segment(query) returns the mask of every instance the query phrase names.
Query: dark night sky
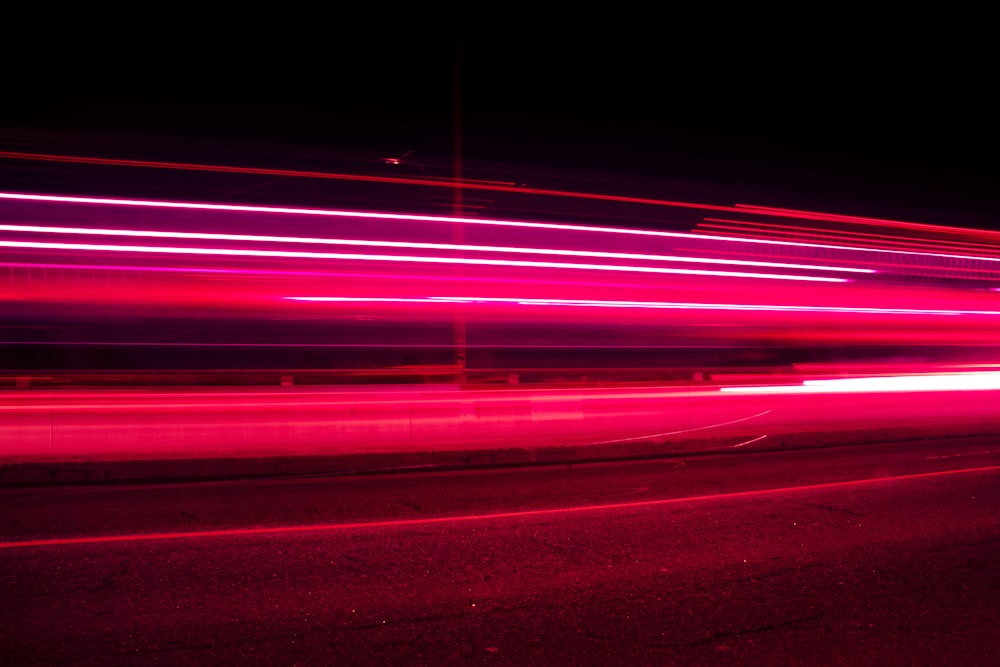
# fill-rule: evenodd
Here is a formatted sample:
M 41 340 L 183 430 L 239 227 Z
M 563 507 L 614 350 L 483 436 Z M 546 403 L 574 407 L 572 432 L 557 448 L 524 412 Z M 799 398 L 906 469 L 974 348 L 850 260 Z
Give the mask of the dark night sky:
M 407 151 L 447 157 L 453 148 L 457 62 L 463 158 L 540 167 L 568 167 L 669 180 L 704 180 L 796 194 L 844 212 L 897 212 L 944 222 L 951 213 L 981 225 L 1000 218 L 997 115 L 988 46 L 976 33 L 977 17 L 887 17 L 713 16 L 540 17 L 475 15 L 462 18 L 387 13 L 346 17 L 309 28 L 309 17 L 278 17 L 265 33 L 269 18 L 249 31 L 235 25 L 223 38 L 206 26 L 180 35 L 136 33 L 106 43 L 80 35 L 58 47 L 61 58 L 34 61 L 3 90 L 3 127 L 115 130 L 195 140 L 199 137 L 301 145 Z

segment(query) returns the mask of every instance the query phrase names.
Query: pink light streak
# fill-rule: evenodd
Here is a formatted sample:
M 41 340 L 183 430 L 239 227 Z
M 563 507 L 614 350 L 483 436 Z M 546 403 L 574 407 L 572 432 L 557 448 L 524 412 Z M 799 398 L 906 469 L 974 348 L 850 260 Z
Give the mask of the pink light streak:
M 199 171 L 278 175 L 282 176 L 407 184 L 455 188 L 506 191 L 538 195 L 547 195 L 719 211 L 738 212 L 761 216 L 844 222 L 969 235 L 988 236 L 996 234 L 980 230 L 965 230 L 910 222 L 753 205 L 715 206 L 696 203 L 528 188 L 510 182 L 425 178 L 389 177 L 321 172 L 149 161 L 4 151 L 0 153 L 0 158 Z M 956 254 L 912 252 L 776 241 L 664 232 L 586 227 L 577 225 L 546 225 L 539 223 L 519 223 L 511 221 L 486 221 L 464 219 L 463 224 L 499 224 L 541 228 L 570 229 L 606 233 L 634 234 L 680 238 L 705 238 L 728 241 L 853 250 L 864 252 L 896 252 L 907 255 L 990 261 L 1000 261 L 1000 258 L 978 257 Z M 93 203 L 123 203 L 127 200 L 88 198 L 51 197 L 44 195 L 20 195 L 9 193 L 9 198 L 31 198 L 53 201 L 87 201 Z M 352 212 L 326 212 L 270 207 L 240 207 L 228 206 L 228 210 L 292 211 L 303 214 L 348 214 Z M 434 216 L 404 216 L 413 219 L 455 221 L 459 219 Z M 218 205 L 191 205 L 206 208 Z M 136 199 L 130 205 L 142 205 Z M 361 212 L 353 212 L 358 216 L 366 215 Z
M 805 380 L 802 385 L 784 386 L 766 386 L 722 387 L 719 391 L 729 393 L 779 394 L 808 393 L 854 393 L 968 391 L 988 391 L 1000 389 L 1000 373 L 993 372 L 975 373 L 889 376 L 816 380 Z
M 749 440 L 730 446 L 730 448 L 739 448 L 762 440 L 767 438 L 768 436 L 765 434 Z
M 335 296 L 285 296 L 288 300 L 312 302 L 377 303 L 383 302 L 402 303 L 469 303 L 544 306 L 668 309 L 679 310 L 705 310 L 826 313 L 884 314 L 893 315 L 937 315 L 948 316 L 971 315 L 1000 316 L 1000 311 L 892 308 L 837 306 L 807 306 L 795 305 L 671 302 L 626 301 L 604 300 L 497 297 L 434 296 L 424 297 L 357 297 Z
M 176 209 L 257 213 L 274 213 L 313 216 L 340 217 L 418 222 L 438 222 L 456 224 L 485 225 L 537 229 L 545 229 L 666 238 L 725 241 L 729 242 L 881 253 L 999 262 L 1000 258 L 939 253 L 909 251 L 764 239 L 754 239 L 730 236 L 565 224 L 441 216 L 282 207 L 161 201 L 11 193 L 0 192 L 0 199 L 13 200 Z
M 939 233 L 943 232 L 971 236 L 979 236 L 996 240 L 1000 238 L 1000 233 L 990 230 L 955 228 L 938 225 L 850 215 L 826 213 L 786 208 L 744 204 L 736 204 L 735 208 L 746 212 L 779 217 L 783 217 L 883 226 Z
M 179 247 L 171 246 L 148 246 L 43 242 L 0 241 L 0 247 L 35 249 L 196 255 L 211 256 L 258 257 L 396 262 L 561 269 L 723 277 L 842 283 L 848 279 L 796 275 L 654 267 L 643 266 L 548 262 L 521 260 L 500 260 L 469 258 L 392 255 L 377 255 L 353 253 L 326 253 L 322 252 Z
M 167 162 L 43 154 L 8 151 L 0 151 L 0 158 L 102 165 L 261 175 L 407 185 L 415 185 L 455 189 L 500 192 L 638 204 L 733 212 L 741 210 L 733 207 L 635 197 L 535 188 L 503 182 L 445 178 L 433 178 L 393 177 L 294 170 Z
M 774 410 L 768 409 L 752 415 L 724 422 L 686 429 L 651 434 L 633 437 L 601 441 L 591 444 L 610 444 L 633 441 L 646 440 L 707 430 L 716 429 L 721 427 L 745 422 L 770 414 Z
M 784 208 L 744 204 L 729 206 L 581 192 L 533 188 L 508 182 L 486 181 L 473 179 L 393 177 L 311 171 L 186 163 L 33 153 L 14 151 L 0 151 L 0 159 L 8 159 L 147 168 L 245 174 L 424 186 L 468 190 L 490 191 L 650 205 L 666 207 L 749 213 L 763 216 L 883 225 L 925 230 L 956 232 L 950 228 L 920 223 L 816 212 Z M 995 232 L 980 230 L 963 230 L 965 234 L 997 236 Z
M 391 241 L 381 241 L 358 239 L 342 239 L 213 233 L 199 233 L 164 231 L 151 231 L 23 225 L 0 225 L 0 231 L 35 233 L 107 236 L 122 237 L 212 240 L 354 246 L 366 247 L 444 250 L 551 255 L 566 257 L 578 256 L 583 257 L 642 260 L 684 263 L 713 264 L 775 268 L 786 268 L 825 271 L 875 274 L 874 269 L 823 266 L 810 264 L 789 263 L 677 256 L 523 247 Z
M 376 219 L 412 222 L 438 222 L 454 224 L 484 225 L 534 229 L 545 229 L 670 238 L 702 239 L 707 237 L 699 234 L 578 225 L 446 216 L 407 214 L 265 206 L 220 204 L 213 204 L 194 202 L 176 202 L 168 201 L 30 194 L 0 192 L 0 199 L 27 201 L 174 209 L 296 215 L 346 218 Z
M 766 245 L 775 245 L 780 246 L 853 251 L 871 253 L 881 253 L 921 257 L 929 257 L 980 261 L 989 262 L 1000 262 L 1000 257 L 967 255 L 882 248 L 874 248 L 857 246 L 815 243 L 769 239 L 762 239 L 706 234 L 691 234 L 686 237 L 695 239 Z
M 355 408 L 362 402 L 366 407 L 395 409 L 404 400 L 408 406 L 420 408 L 454 406 L 460 391 L 433 391 L 416 398 L 410 390 L 390 390 L 361 394 L 357 389 L 350 392 L 322 390 L 299 391 L 290 396 L 287 392 L 247 391 L 202 391 L 186 394 L 163 391 L 144 391 L 140 392 L 110 391 L 93 392 L 83 391 L 61 392 L 57 395 L 41 397 L 23 394 L 8 402 L 0 403 L 0 413 L 50 413 L 55 408 L 67 411 L 91 411 L 113 413 L 128 411 L 180 411 L 186 414 L 224 409 L 254 410 L 308 408 L 324 409 Z M 711 397 L 717 393 L 714 389 L 691 389 L 684 387 L 657 386 L 646 388 L 623 388 L 580 387 L 569 391 L 562 389 L 541 389 L 519 390 L 518 395 L 540 404 L 582 400 L 601 401 L 669 401 L 676 399 Z M 475 402 L 482 405 L 508 404 L 511 399 L 510 391 L 504 390 L 476 395 Z M 729 422 L 708 425 L 707 428 L 716 428 L 762 416 L 771 412 L 767 411 Z M 674 432 L 679 433 L 701 430 L 701 427 Z
M 945 241 L 935 241 L 910 236 L 812 228 L 808 227 L 740 220 L 735 220 L 705 217 L 703 223 L 699 223 L 698 228 L 755 233 L 795 235 L 801 238 L 808 236 L 817 239 L 824 237 L 826 241 L 840 240 L 847 243 L 856 242 L 888 243 L 903 249 L 907 246 L 911 248 L 925 248 L 930 245 L 949 248 L 952 252 L 972 252 L 993 250 L 996 246 L 990 243 L 949 240 Z

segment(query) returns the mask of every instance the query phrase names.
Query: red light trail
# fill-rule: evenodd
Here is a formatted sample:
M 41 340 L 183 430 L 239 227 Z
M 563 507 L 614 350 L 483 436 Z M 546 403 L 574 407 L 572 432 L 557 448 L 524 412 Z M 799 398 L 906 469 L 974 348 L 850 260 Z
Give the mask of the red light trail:
M 344 443 L 384 449 L 525 442 L 575 447 L 706 436 L 729 448 L 781 441 L 782 433 L 859 430 L 906 424 L 938 428 L 995 420 L 991 400 L 1000 383 L 980 371 L 1000 361 L 996 316 L 1000 315 L 1000 255 L 985 232 L 766 207 L 720 206 L 525 188 L 470 180 L 459 187 L 655 205 L 831 223 L 832 229 L 707 218 L 689 231 L 466 216 L 8 192 L 0 192 L 1 304 L 8 325 L 0 329 L 5 404 L 0 407 L 3 456 L 211 456 L 222 450 L 252 457 L 263 451 L 324 454 Z M 288 388 L 276 392 L 248 386 L 247 393 L 206 390 L 222 373 L 264 368 Z M 169 394 L 146 384 L 169 373 L 185 373 L 206 383 Z M 223 171 L 223 166 L 97 160 L 87 164 Z M 102 373 L 139 392 L 81 391 Z M 235 172 L 337 179 L 346 175 L 248 169 Z M 454 186 L 448 179 L 385 179 L 386 184 Z M 327 388 L 311 392 L 296 384 L 314 370 Z M 892 396 L 900 392 L 923 392 L 904 408 Z M 718 222 L 735 226 L 726 235 L 701 231 Z M 57 392 L 38 394 L 40 382 L 65 382 Z M 450 356 L 459 344 L 468 357 L 460 370 Z M 868 225 L 872 232 L 839 231 L 842 223 Z
M 379 298 L 357 297 L 289 296 L 285 299 L 300 301 L 328 302 L 438 303 L 488 303 L 545 306 L 624 308 L 680 310 L 708 310 L 766 312 L 843 313 L 901 315 L 942 315 L 946 316 L 969 315 L 1000 315 L 1000 311 L 890 308 L 749 304 L 618 301 L 518 298 L 435 296 L 418 298 L 388 297 Z
M 616 503 L 479 514 L 382 521 L 333 523 L 249 528 L 92 536 L 0 542 L 0 549 L 14 549 L 153 541 L 231 537 L 248 537 L 298 533 L 309 533 L 375 529 L 402 529 L 445 524 L 455 524 L 624 510 L 758 498 L 842 488 L 861 487 L 962 475 L 995 473 L 1000 471 L 1000 465 L 978 467 L 794 486 L 694 496 Z
M 727 211 L 740 210 L 734 207 L 655 199 L 526 187 L 508 183 L 464 179 L 395 177 L 310 171 L 155 161 L 44 154 L 9 151 L 0 151 L 0 159 L 71 163 L 78 164 L 224 173 L 375 183 L 398 185 L 409 185 L 489 192 L 503 192 L 542 196 L 684 208 Z
M 803 269 L 821 271 L 860 273 L 876 273 L 873 269 L 822 266 L 817 265 L 679 256 L 668 256 L 643 254 L 519 247 L 489 246 L 460 244 L 382 241 L 359 239 L 341 239 L 206 233 L 200 233 L 54 227 L 23 225 L 0 225 L 0 231 L 33 233 L 130 237 L 261 242 L 359 246 L 365 247 L 443 250 L 458 250 L 480 252 L 532 254 L 620 259 L 630 259 L 669 262 Z
M 520 260 L 502 260 L 404 255 L 376 255 L 357 253 L 340 253 L 219 248 L 123 245 L 44 242 L 0 241 L 0 247 L 40 249 L 194 255 L 278 258 L 324 259 L 465 265 L 566 269 L 702 276 L 711 276 L 819 282 L 847 282 L 848 279 L 798 275 L 638 266 L 593 264 Z
M 954 374 L 932 374 L 811 380 L 806 380 L 799 386 L 761 386 L 725 387 L 720 390 L 726 392 L 773 394 L 800 393 L 822 393 L 923 392 L 1000 390 L 1000 373 L 992 372 L 969 372 Z
M 276 176 L 297 178 L 408 185 L 491 192 L 511 192 L 531 195 L 596 200 L 657 206 L 760 214 L 769 216 L 821 221 L 884 225 L 918 231 L 955 233 L 955 229 L 943 226 L 867 217 L 817 212 L 786 208 L 747 204 L 723 206 L 680 201 L 528 187 L 509 182 L 446 178 L 432 178 L 393 177 L 359 174 L 222 165 L 50 154 L 15 151 L 0 151 L 0 159 L 171 170 Z M 1000 234 L 987 230 L 957 230 L 969 235 L 981 235 L 999 239 Z
M 885 253 L 918 257 L 930 257 L 991 262 L 1000 262 L 1000 257 L 981 256 L 857 246 L 707 234 L 535 222 L 405 214 L 266 206 L 238 205 L 88 197 L 64 196 L 0 192 L 0 200 L 27 201 L 70 204 L 80 204 L 246 213 L 281 214 L 343 218 L 374 219 L 403 222 L 435 222 L 468 225 L 480 225 L 573 232 L 591 232 L 600 234 L 716 241 L 828 250 L 839 250 L 872 253 Z M 322 243 L 338 242 L 337 239 L 316 240 L 310 239 L 297 240 L 291 237 L 252 238 L 252 235 L 206 235 L 189 238 L 235 238 L 243 236 L 248 240 L 268 240 L 286 242 Z M 854 268 L 838 267 L 831 270 L 866 272 L 874 271 Z M 435 244 L 439 247 L 450 246 L 455 249 L 465 248 L 464 244 Z M 135 230 L 106 230 L 124 236 Z M 636 256 L 635 252 L 615 255 L 590 255 L 595 256 Z M 143 232 L 151 237 L 156 236 L 156 232 Z M 412 244 L 399 247 L 421 247 Z M 61 232 L 66 233 L 88 233 L 84 232 Z

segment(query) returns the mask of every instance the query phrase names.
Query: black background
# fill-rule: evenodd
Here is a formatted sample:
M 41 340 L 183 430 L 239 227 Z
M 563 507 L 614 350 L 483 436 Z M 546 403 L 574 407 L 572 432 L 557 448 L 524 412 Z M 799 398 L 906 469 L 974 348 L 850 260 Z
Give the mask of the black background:
M 1000 219 L 993 65 L 985 15 L 878 15 L 847 10 L 809 15 L 785 12 L 735 14 L 719 6 L 681 12 L 666 5 L 648 13 L 603 10 L 592 14 L 538 14 L 538 8 L 482 7 L 459 14 L 384 6 L 344 14 L 333 10 L 302 15 L 270 8 L 267 13 L 188 14 L 173 10 L 112 18 L 86 13 L 46 26 L 14 21 L 3 51 L 9 70 L 0 112 L 5 148 L 16 148 L 17 137 L 42 133 L 58 148 L 75 132 L 108 132 L 107 154 L 132 133 L 192 144 L 209 139 L 261 144 L 357 150 L 448 159 L 458 148 L 463 160 L 501 162 L 517 169 L 571 168 L 674 182 L 708 182 L 762 193 L 755 203 L 809 205 L 825 210 L 988 227 Z

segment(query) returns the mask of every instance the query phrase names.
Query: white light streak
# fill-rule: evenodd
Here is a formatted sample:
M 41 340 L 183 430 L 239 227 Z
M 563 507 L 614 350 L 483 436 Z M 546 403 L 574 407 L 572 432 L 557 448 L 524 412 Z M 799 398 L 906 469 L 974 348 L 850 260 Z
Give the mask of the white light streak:
M 258 257 L 370 261 L 535 268 L 625 272 L 657 274 L 683 275 L 842 283 L 848 279 L 840 278 L 779 274 L 640 266 L 518 260 L 394 255 L 378 255 L 354 253 L 329 253 L 323 252 L 180 247 L 170 246 L 150 246 L 4 241 L 0 241 L 0 247 L 63 250 L 96 251 L 159 254 L 178 254 L 212 256 Z
M 454 296 L 402 297 L 294 296 L 285 296 L 289 300 L 315 302 L 359 302 L 446 303 L 494 304 L 545 306 L 661 309 L 674 310 L 712 310 L 764 312 L 848 313 L 855 314 L 900 315 L 932 315 L 949 316 L 976 315 L 995 316 L 1000 315 L 1000 311 L 974 310 L 924 309 L 834 306 L 717 303 L 624 301 L 606 300 L 523 298 L 519 297 L 476 297 Z
M 668 262 L 797 269 L 871 274 L 877 272 L 873 269 L 825 266 L 810 264 L 724 259 L 699 257 L 609 252 L 511 246 L 491 246 L 460 244 L 325 238 L 217 233 L 131 230 L 103 228 L 78 228 L 72 227 L 0 224 L 0 231 L 30 233 L 105 236 L 122 237 L 212 240 L 323 245 L 441 250 L 550 255 L 565 257 L 584 257 Z
M 979 373 L 894 376 L 832 379 L 824 380 L 805 380 L 802 385 L 727 387 L 720 388 L 720 392 L 733 393 L 780 394 L 807 393 L 864 393 L 897 392 L 960 391 L 1000 390 L 1000 373 L 992 372 Z

